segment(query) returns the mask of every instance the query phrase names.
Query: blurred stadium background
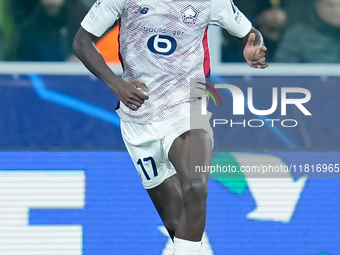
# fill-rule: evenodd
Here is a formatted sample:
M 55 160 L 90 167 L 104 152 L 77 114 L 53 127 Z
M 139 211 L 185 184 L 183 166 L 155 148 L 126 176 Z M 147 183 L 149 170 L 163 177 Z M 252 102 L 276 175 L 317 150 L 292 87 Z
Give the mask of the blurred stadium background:
M 87 255 L 138 254 L 170 255 L 172 247 L 157 213 L 142 186 L 122 141 L 119 126 L 119 120 L 114 111 L 118 99 L 102 83 L 71 57 L 66 61 L 19 61 L 13 57 L 4 57 L 0 65 L 0 255 Z M 340 254 L 340 219 L 338 214 L 340 207 L 340 187 L 339 174 L 333 170 L 332 175 L 320 176 L 302 172 L 290 173 L 280 179 L 267 178 L 259 179 L 250 178 L 245 174 L 218 176 L 212 175 L 209 184 L 210 192 L 208 200 L 207 226 L 204 239 L 211 253 L 217 255 L 335 255 Z M 255 128 L 225 125 L 214 128 L 215 144 L 213 164 L 230 165 L 240 168 L 249 164 L 249 159 L 263 163 L 301 166 L 322 164 L 333 165 L 340 164 L 339 101 L 340 63 L 271 63 L 267 70 L 254 70 L 241 63 L 222 62 L 235 56 L 225 55 L 226 49 L 231 50 L 228 37 L 218 28 L 210 28 L 210 44 L 212 63 L 212 80 L 217 84 L 232 84 L 239 87 L 247 96 L 247 87 L 254 87 L 254 104 L 260 109 L 268 109 L 271 105 L 272 87 L 298 87 L 308 89 L 313 97 L 305 106 L 313 115 L 305 117 L 297 107 L 289 105 L 284 119 L 296 119 L 298 127 L 287 128 L 280 126 Z M 231 116 L 232 100 L 227 91 L 220 91 L 223 107 L 210 104 L 208 109 L 218 118 L 239 121 L 262 118 L 254 115 L 247 109 L 244 116 L 237 118 Z M 117 30 L 113 29 L 98 46 L 114 71 L 118 74 L 122 72 L 117 60 L 117 48 L 110 47 L 116 40 Z M 268 8 L 280 8 L 287 13 L 287 25 L 294 25 L 304 18 L 292 13 L 301 3 L 270 1 Z M 6 39 L 16 30 L 8 24 L 9 16 L 1 15 L 0 24 Z M 1 1 L 0 12 L 11 6 L 11 1 Z M 270 115 L 270 119 L 282 119 L 279 106 L 277 111 Z M 88 7 L 94 2 L 86 1 Z

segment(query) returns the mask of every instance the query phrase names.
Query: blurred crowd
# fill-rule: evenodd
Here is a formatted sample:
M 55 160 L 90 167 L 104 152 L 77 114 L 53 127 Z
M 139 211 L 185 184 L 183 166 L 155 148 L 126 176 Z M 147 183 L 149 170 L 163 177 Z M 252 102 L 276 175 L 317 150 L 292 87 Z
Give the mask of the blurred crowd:
M 269 62 L 314 63 L 340 63 L 340 45 L 337 40 L 340 36 L 340 0 L 233 0 L 239 8 L 263 34 L 268 51 L 266 55 Z M 0 60 L 19 61 L 70 61 L 75 60 L 72 49 L 72 41 L 81 21 L 95 0 L 0 0 Z M 221 60 L 225 62 L 244 62 L 242 52 L 243 46 L 238 39 L 229 35 L 227 31 L 223 31 L 222 53 Z
M 235 3 L 244 14 L 250 19 L 254 26 L 262 32 L 265 43 L 268 49 L 266 56 L 268 62 L 306 63 L 340 63 L 340 44 L 337 42 L 340 37 L 340 0 L 301 0 L 297 1 L 293 0 L 234 0 Z M 238 39 L 232 37 L 225 31 L 223 32 L 222 55 L 222 62 L 239 62 L 243 61 L 242 48 Z
M 73 38 L 78 30 L 81 21 L 88 11 L 90 6 L 95 1 L 75 0 L 0 0 L 0 39 L 1 43 L 0 54 L 0 59 L 16 61 L 63 61 L 72 60 L 73 56 L 72 45 Z

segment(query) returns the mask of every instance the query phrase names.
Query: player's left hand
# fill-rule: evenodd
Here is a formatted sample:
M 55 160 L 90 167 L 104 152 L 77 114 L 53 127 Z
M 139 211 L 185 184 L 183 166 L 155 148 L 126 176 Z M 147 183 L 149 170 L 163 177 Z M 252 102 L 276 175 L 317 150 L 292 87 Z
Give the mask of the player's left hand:
M 249 66 L 255 68 L 263 68 L 261 69 L 268 67 L 268 63 L 266 62 L 265 53 L 268 49 L 264 46 L 259 46 L 259 47 L 254 45 L 255 41 L 256 38 L 255 33 L 251 33 L 245 46 L 243 53 L 244 57 L 246 60 Z

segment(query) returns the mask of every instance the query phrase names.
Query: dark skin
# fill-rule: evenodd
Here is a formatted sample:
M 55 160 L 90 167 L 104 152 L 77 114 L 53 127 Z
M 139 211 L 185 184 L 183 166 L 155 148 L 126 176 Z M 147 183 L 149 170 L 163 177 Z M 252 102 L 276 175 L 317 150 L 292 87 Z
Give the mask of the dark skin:
M 191 130 L 176 138 L 172 145 L 168 155 L 169 159 L 178 173 L 167 179 L 160 185 L 152 189 L 147 190 L 149 195 L 152 200 L 168 231 L 171 238 L 175 236 L 182 239 L 196 241 L 200 241 L 204 231 L 206 219 L 206 202 L 208 191 L 207 185 L 209 173 L 198 173 L 193 176 L 194 171 L 194 166 L 211 166 L 211 152 L 212 148 L 210 136 L 203 130 Z
M 149 91 L 145 84 L 137 81 L 126 82 L 121 79 L 113 73 L 111 69 L 109 68 L 101 54 L 98 51 L 94 45 L 100 38 L 97 37 L 89 33 L 81 27 L 74 38 L 73 47 L 75 54 L 92 73 L 105 83 L 114 94 L 128 107 L 133 110 L 137 110 L 149 97 L 140 92 L 137 88 L 140 88 L 146 92 Z
M 194 166 L 211 166 L 212 149 L 211 140 L 208 134 L 203 130 L 197 130 L 188 131 L 176 138 L 171 146 L 168 157 L 175 168 L 177 173 L 156 187 L 147 191 L 172 239 L 175 236 L 182 239 L 194 241 L 200 241 L 204 231 L 206 219 L 206 203 L 208 191 L 207 185 L 208 181 L 209 173 L 199 173 L 192 176 L 195 171 Z M 128 107 L 133 110 L 137 110 L 149 98 L 137 89 L 139 88 L 146 92 L 149 91 L 146 85 L 137 81 L 126 82 L 115 75 L 105 62 L 103 58 L 94 45 L 99 38 L 87 32 L 81 27 L 75 37 L 73 45 L 74 51 L 76 55 L 92 73 L 105 83 L 114 94 Z M 265 58 L 265 54 L 266 48 L 263 44 L 262 36 L 260 32 L 253 27 L 250 32 L 242 39 L 245 45 L 243 54 L 249 66 L 256 68 L 266 68 L 268 65 Z

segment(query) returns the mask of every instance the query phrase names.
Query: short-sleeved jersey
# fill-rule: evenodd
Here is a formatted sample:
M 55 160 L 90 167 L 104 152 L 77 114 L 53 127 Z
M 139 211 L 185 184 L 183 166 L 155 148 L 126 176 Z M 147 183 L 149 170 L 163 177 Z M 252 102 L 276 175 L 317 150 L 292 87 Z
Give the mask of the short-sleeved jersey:
M 209 54 L 207 39 L 207 29 L 209 25 L 217 25 L 227 29 L 229 33 L 240 38 L 245 36 L 251 30 L 251 23 L 238 9 L 231 0 L 97 0 L 84 19 L 81 24 L 84 29 L 95 36 L 99 37 L 120 18 L 120 34 L 119 39 L 121 60 L 123 67 L 123 80 L 128 81 L 135 80 L 146 84 L 150 92 L 145 92 L 149 97 L 139 109 L 134 111 L 121 103 L 117 113 L 125 121 L 141 123 L 159 122 L 184 113 L 189 110 L 189 103 L 192 99 L 190 95 L 190 78 L 205 78 L 210 71 Z

